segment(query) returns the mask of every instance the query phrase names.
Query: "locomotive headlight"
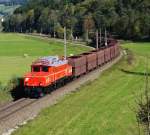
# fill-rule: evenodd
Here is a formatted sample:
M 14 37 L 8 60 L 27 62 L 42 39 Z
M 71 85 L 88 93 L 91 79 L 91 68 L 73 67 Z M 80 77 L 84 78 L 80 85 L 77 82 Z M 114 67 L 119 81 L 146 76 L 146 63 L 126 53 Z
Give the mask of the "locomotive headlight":
M 40 81 L 39 86 L 42 86 L 42 82 L 41 83 Z
M 29 79 L 30 78 L 25 78 L 25 82 L 27 82 Z
M 46 79 L 46 83 L 49 83 L 50 82 L 50 78 L 48 76 Z
M 70 69 L 70 73 L 72 73 L 72 69 Z

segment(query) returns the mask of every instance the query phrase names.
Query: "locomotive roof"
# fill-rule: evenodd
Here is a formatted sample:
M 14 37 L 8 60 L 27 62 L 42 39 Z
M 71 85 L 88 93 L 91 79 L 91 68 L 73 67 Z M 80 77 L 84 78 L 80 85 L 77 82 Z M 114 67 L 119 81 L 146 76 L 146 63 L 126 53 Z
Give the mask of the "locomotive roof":
M 58 66 L 63 65 L 68 63 L 68 61 L 63 59 L 61 59 L 57 56 L 46 56 L 48 57 L 44 57 L 40 58 L 34 62 L 33 61 L 32 66 L 42 65 L 47 66 L 56 66 L 54 67 Z

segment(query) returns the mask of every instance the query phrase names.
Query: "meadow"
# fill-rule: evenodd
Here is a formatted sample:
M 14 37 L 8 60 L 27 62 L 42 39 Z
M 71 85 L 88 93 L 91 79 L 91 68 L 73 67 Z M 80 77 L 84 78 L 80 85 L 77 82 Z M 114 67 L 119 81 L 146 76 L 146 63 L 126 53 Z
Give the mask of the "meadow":
M 34 60 L 35 60 L 40 57 L 44 56 L 55 55 L 63 56 L 63 52 L 64 47 L 63 43 L 53 39 L 54 40 L 46 40 L 36 37 L 38 38 L 19 34 L 6 34 L 2 33 L 4 34 L 0 34 L 0 83 L 1 81 L 2 85 L 6 85 L 9 80 L 14 77 L 21 77 L 28 71 L 30 71 L 30 66 Z M 68 55 L 73 54 L 77 54 L 90 50 L 90 48 L 85 46 L 82 46 L 69 43 L 71 44 L 67 44 L 67 51 Z M 3 101 L 5 100 L 3 99 L 9 99 L 6 93 L 0 91 L 0 102 Z
M 131 62 L 129 62 L 129 56 L 124 56 L 120 62 L 108 70 L 103 73 L 98 79 L 83 86 L 76 92 L 70 94 L 66 96 L 62 99 L 55 105 L 43 110 L 40 114 L 35 120 L 31 121 L 26 125 L 17 130 L 13 135 L 35 135 L 33 134 L 39 135 L 43 134 L 44 135 L 137 135 L 139 131 L 136 119 L 136 116 L 134 111 L 137 105 L 135 100 L 139 97 L 144 93 L 144 87 L 145 75 L 144 77 L 145 70 L 146 60 L 145 56 L 150 56 L 150 43 L 128 43 L 123 45 L 123 48 L 127 48 L 132 51 L 132 55 Z M 141 134 L 143 134 L 143 130 L 141 130 Z M 149 68 L 150 71 L 150 65 Z

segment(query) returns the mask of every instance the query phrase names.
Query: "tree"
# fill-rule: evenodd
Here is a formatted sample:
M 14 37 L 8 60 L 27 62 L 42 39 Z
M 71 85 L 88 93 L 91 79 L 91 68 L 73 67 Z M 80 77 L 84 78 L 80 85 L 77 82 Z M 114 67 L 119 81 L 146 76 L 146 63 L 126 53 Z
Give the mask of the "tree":
M 50 10 L 48 19 L 49 23 L 51 23 L 52 30 L 51 31 L 53 32 L 53 36 L 55 39 L 56 35 L 56 28 L 58 21 L 58 15 L 59 11 L 55 10 Z
M 85 15 L 83 26 L 84 24 L 84 30 L 86 33 L 86 41 L 89 41 L 89 34 L 90 30 L 92 30 L 94 28 L 95 24 L 93 18 L 91 14 L 90 14 L 86 16 Z
M 137 39 L 150 38 L 150 1 L 148 0 L 35 0 L 30 0 L 28 3 L 16 9 L 14 13 L 10 17 L 8 16 L 3 24 L 5 31 L 16 31 L 20 32 L 20 29 L 17 28 L 22 26 L 23 32 L 36 30 L 38 32 L 42 32 L 46 34 L 50 34 L 55 36 L 56 30 L 56 25 L 62 25 L 59 27 L 63 28 L 65 25 L 71 35 L 80 36 L 86 35 L 86 40 L 90 39 L 89 38 L 89 32 L 93 29 L 106 28 L 109 32 L 114 33 L 120 37 L 126 39 Z
M 34 9 L 32 9 L 28 11 L 27 14 L 27 27 L 31 33 L 32 31 L 32 30 L 34 27 Z
M 45 8 L 42 12 L 39 18 L 40 29 L 40 33 L 47 32 L 48 26 L 49 25 L 48 22 L 48 13 L 49 9 L 47 8 Z
M 22 24 L 24 20 L 24 16 L 20 14 L 16 14 L 16 27 L 17 31 L 22 32 L 23 31 Z

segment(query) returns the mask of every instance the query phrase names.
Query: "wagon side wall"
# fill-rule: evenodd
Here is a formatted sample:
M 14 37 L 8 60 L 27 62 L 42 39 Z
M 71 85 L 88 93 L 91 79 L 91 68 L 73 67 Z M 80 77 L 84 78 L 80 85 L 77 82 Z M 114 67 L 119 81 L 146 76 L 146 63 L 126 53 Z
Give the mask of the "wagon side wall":
M 85 73 L 86 73 L 86 58 L 82 56 L 80 56 L 76 58 L 70 57 L 68 58 L 68 62 L 72 67 L 73 72 L 73 76 L 76 77 L 80 76 Z
M 86 57 L 86 59 L 87 71 L 90 71 L 96 68 L 97 66 L 97 56 L 96 52 L 92 52 L 94 53 L 82 54 L 82 55 Z
M 97 61 L 99 67 L 100 66 L 105 63 L 105 61 L 104 50 L 101 50 L 97 52 L 98 57 Z

